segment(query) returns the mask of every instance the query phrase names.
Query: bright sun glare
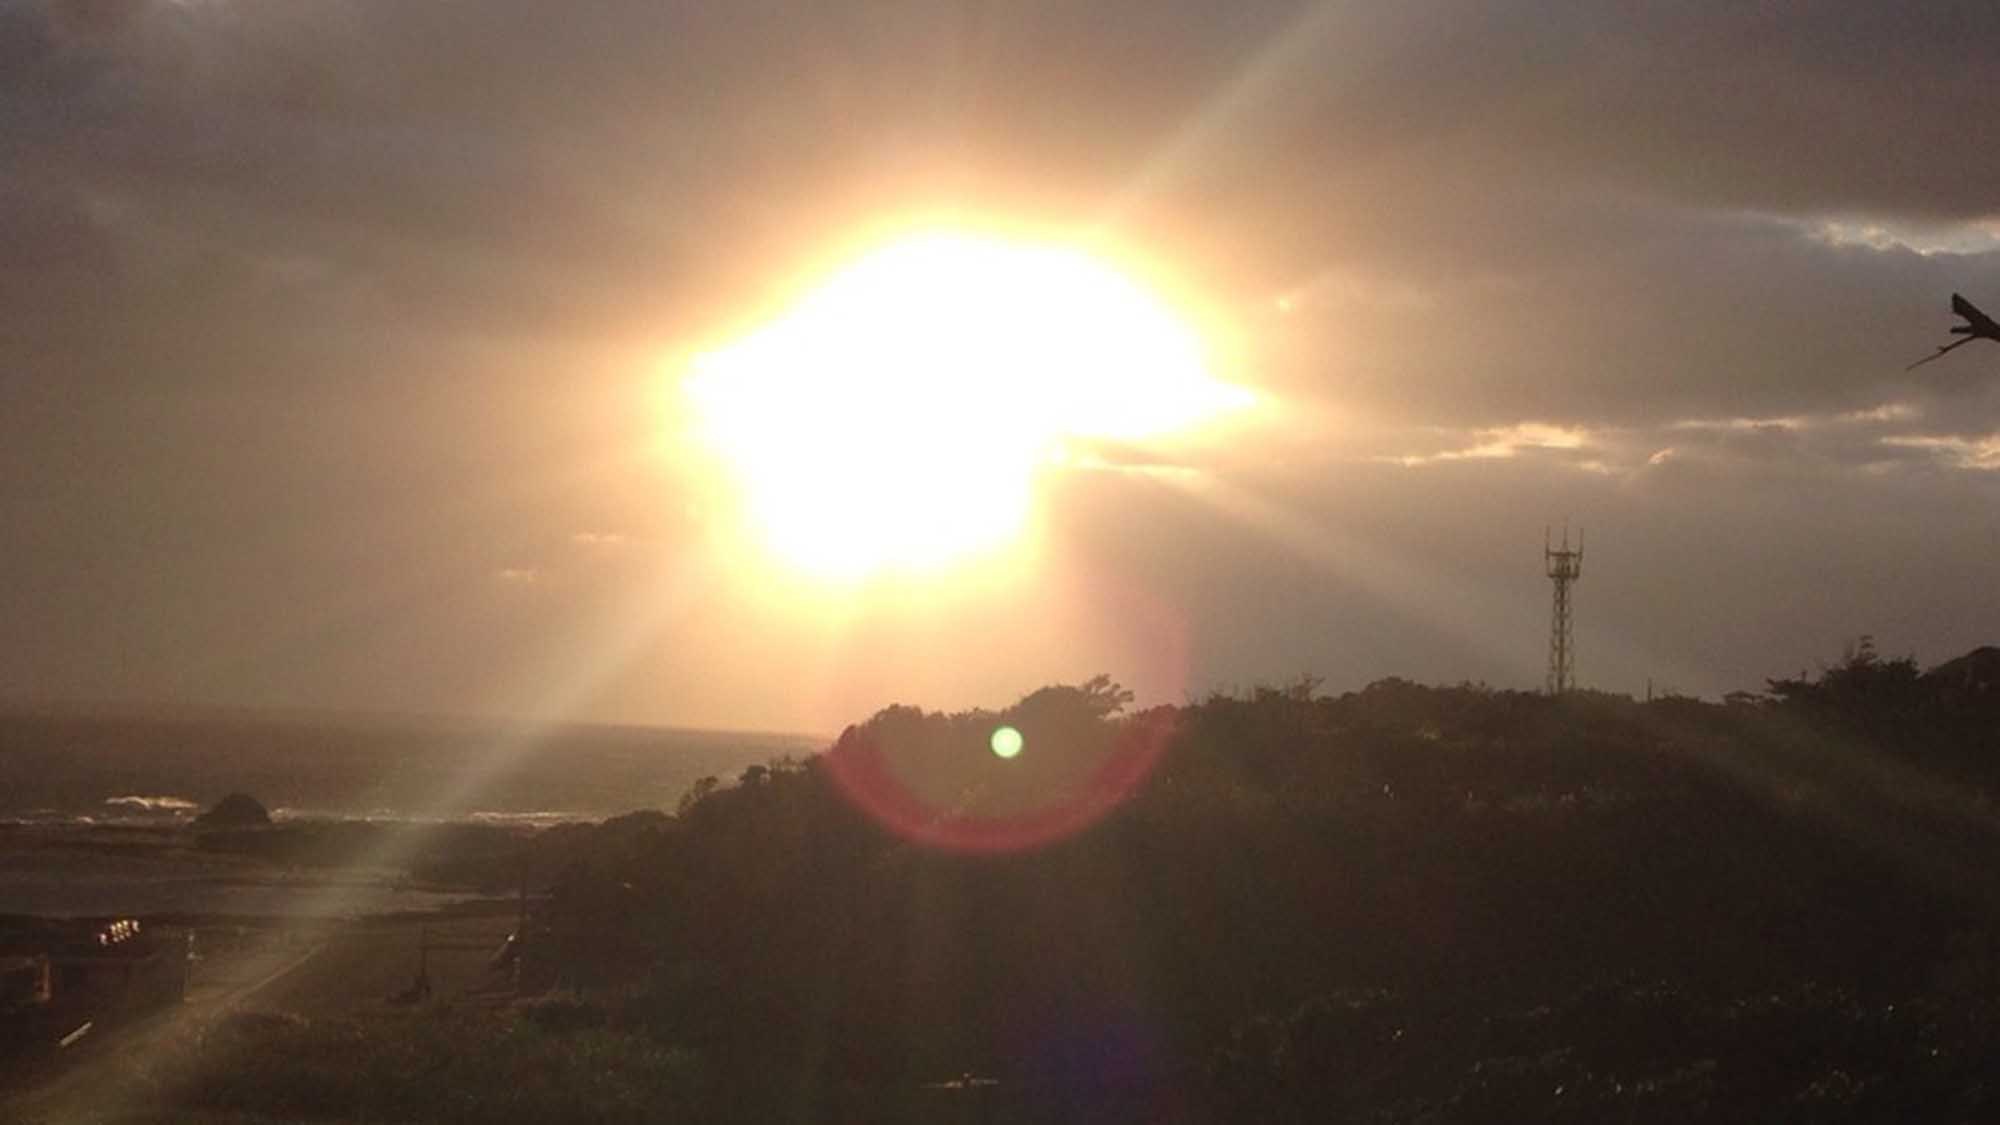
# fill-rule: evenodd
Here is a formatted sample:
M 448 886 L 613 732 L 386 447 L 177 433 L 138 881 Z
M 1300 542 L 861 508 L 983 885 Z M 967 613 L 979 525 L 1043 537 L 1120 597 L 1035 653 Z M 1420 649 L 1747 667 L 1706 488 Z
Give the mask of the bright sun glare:
M 1076 248 L 954 232 L 932 232 L 892 242 L 835 271 L 777 317 L 727 345 L 694 358 L 685 384 L 703 435 L 736 476 L 750 519 L 775 553 L 812 575 L 840 581 L 885 572 L 930 571 L 1016 542 L 1029 523 L 1037 472 L 1081 443 L 1138 443 L 1190 429 L 1249 402 L 1249 393 L 1210 375 L 1199 334 L 1155 296 L 1110 265 Z

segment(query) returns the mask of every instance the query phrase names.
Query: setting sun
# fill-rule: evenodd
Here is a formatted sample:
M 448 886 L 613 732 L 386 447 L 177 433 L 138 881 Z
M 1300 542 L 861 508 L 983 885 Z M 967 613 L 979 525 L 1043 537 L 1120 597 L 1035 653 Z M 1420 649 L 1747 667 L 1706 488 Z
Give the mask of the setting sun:
M 854 579 L 885 571 L 921 571 L 1002 549 L 1030 526 L 1036 475 L 1044 466 L 1093 443 L 1138 443 L 1183 431 L 1248 403 L 1249 394 L 1210 375 L 1201 336 L 1160 298 L 1102 260 L 1070 247 L 952 232 L 923 234 L 893 242 L 836 269 L 771 321 L 692 361 L 685 385 L 704 439 L 726 462 L 757 533 L 787 562 L 821 578 Z

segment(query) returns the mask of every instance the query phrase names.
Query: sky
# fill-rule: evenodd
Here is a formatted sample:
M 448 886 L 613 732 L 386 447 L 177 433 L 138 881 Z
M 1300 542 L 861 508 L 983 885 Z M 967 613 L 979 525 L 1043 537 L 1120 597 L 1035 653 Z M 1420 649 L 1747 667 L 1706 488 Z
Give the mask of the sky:
M 466 713 L 827 732 L 896 701 L 945 709 L 1003 704 L 1041 685 L 1108 673 L 1154 704 L 1314 675 L 1335 692 L 1387 677 L 1539 688 L 1549 639 L 1543 529 L 1582 528 L 1588 548 L 1575 598 L 1578 682 L 1610 691 L 1718 695 L 1831 662 L 1860 636 L 1931 665 L 2000 638 L 2000 347 L 1976 344 L 1907 374 L 1946 335 L 1952 291 L 2000 310 L 2000 8 L 1982 0 L 1787 4 L 1360 2 L 831 3 L 489 0 L 0 0 L 0 679 L 0 699 Z M 1256 420 L 1164 455 L 1083 458 L 1038 477 L 1035 557 L 974 579 L 812 591 L 720 538 L 727 505 L 677 422 L 678 364 L 744 328 L 858 239 L 910 219 L 1010 226 L 1112 247 L 1201 313 L 1227 380 L 1260 396 Z

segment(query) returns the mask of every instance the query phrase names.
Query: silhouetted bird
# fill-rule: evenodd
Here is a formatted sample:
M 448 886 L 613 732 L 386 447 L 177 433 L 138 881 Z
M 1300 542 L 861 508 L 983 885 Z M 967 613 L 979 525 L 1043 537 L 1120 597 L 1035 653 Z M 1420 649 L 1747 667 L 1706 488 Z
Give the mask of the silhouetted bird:
M 1950 351 L 1976 339 L 1986 339 L 2000 342 L 2000 323 L 1980 310 L 1960 294 L 1953 293 L 1951 303 L 1952 311 L 1966 323 L 1951 327 L 1950 333 L 1964 338 L 1945 345 L 1940 345 L 1934 353 L 1908 366 L 1907 371 L 1938 358 Z

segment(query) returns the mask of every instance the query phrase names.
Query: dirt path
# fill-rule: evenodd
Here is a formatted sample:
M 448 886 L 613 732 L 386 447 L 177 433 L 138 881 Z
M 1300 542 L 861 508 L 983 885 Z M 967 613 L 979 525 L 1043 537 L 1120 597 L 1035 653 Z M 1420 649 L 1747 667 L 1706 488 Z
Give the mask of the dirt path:
M 0 1099 L 0 1120 L 23 1122 L 86 1122 L 115 1119 L 134 1107 L 123 1104 L 145 1082 L 133 1083 L 134 1071 L 142 1075 L 173 1049 L 194 1040 L 211 1021 L 242 1006 L 297 972 L 328 948 L 323 939 L 302 950 L 289 946 L 261 949 L 230 960 L 227 982 L 194 988 L 184 1002 L 93 1031 L 52 1060 L 48 1069 L 27 1075 L 23 1087 Z
M 153 1119 L 166 1110 L 176 1066 L 184 1064 L 208 1027 L 235 1012 L 266 1011 L 312 1019 L 362 1016 L 394 1007 L 388 998 L 409 988 L 422 961 L 436 1002 L 454 1002 L 492 984 L 487 961 L 514 925 L 513 904 L 498 902 L 451 915 L 409 915 L 259 928 L 219 924 L 198 929 L 197 949 L 201 950 L 184 1002 L 100 1027 L 42 1065 L 20 1074 L 13 1090 L 0 1092 L 0 1121 L 10 1125 L 47 1125 Z

